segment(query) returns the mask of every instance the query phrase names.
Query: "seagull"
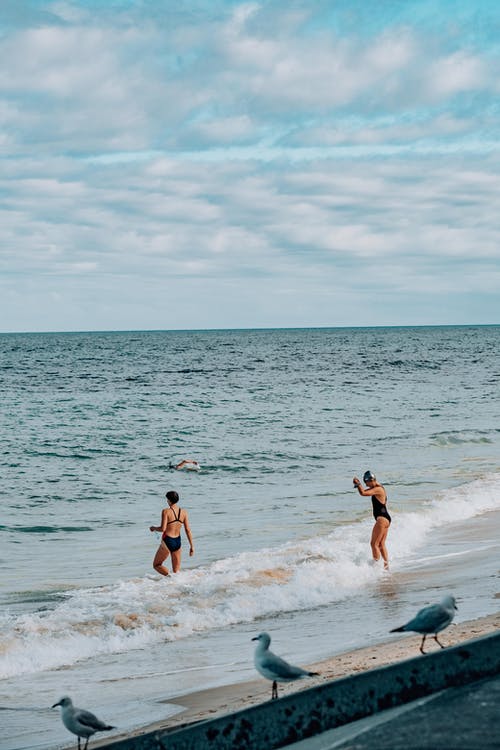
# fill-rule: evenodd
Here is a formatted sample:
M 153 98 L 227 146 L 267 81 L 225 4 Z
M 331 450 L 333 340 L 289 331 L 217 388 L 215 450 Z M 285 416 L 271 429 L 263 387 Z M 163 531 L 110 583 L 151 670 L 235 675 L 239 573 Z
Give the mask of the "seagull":
M 272 699 L 277 699 L 278 695 L 277 682 L 291 682 L 309 676 L 317 675 L 320 673 L 308 671 L 296 666 L 291 665 L 281 658 L 277 656 L 269 650 L 271 639 L 268 633 L 264 632 L 251 639 L 258 642 L 255 652 L 254 659 L 254 663 L 257 670 L 262 676 L 272 681 Z
M 420 610 L 415 617 L 404 625 L 389 632 L 399 632 L 410 631 L 422 634 L 423 638 L 420 647 L 421 654 L 426 654 L 423 647 L 427 636 L 433 633 L 434 640 L 443 648 L 443 644 L 438 639 L 437 634 L 446 628 L 452 621 L 457 608 L 455 598 L 450 595 L 443 598 L 440 603 L 428 606 Z
M 92 735 L 99 731 L 105 731 L 113 729 L 115 727 L 106 724 L 98 719 L 95 715 L 88 711 L 74 707 L 71 698 L 65 696 L 51 707 L 61 706 L 61 715 L 63 723 L 68 730 L 78 736 L 78 750 L 80 750 L 80 742 L 81 738 L 87 738 L 83 750 L 87 750 L 89 739 Z

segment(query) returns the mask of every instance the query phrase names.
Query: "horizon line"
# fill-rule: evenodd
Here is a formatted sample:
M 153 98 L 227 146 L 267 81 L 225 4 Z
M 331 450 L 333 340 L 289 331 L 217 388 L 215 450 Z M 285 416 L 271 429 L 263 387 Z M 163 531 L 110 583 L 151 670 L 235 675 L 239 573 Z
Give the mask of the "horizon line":
M 169 328 L 104 329 L 47 330 L 33 331 L 28 330 L 10 331 L 0 331 L 0 336 L 7 335 L 24 335 L 67 334 L 65 335 L 100 333 L 184 333 L 260 331 L 274 331 L 281 330 L 285 331 L 314 330 L 346 330 L 403 328 L 407 329 L 418 328 L 458 328 L 491 327 L 500 326 L 500 323 L 436 323 L 432 324 L 389 324 L 367 325 L 341 325 L 265 326 L 229 327 L 187 328 Z

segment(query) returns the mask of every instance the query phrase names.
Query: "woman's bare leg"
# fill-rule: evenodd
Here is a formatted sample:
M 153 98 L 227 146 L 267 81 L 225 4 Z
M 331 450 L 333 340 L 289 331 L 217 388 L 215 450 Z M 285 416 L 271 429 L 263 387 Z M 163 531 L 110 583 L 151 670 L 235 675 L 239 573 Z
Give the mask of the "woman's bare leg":
M 171 552 L 172 565 L 172 569 L 174 573 L 176 573 L 180 571 L 181 565 L 181 549 Z
M 167 559 L 170 553 L 163 541 L 158 548 L 153 563 L 153 568 L 159 573 L 164 576 L 168 576 L 169 574 L 168 570 L 163 566 L 163 562 Z
M 377 561 L 380 559 L 380 553 L 378 543 L 379 538 L 380 534 L 380 527 L 377 520 L 372 530 L 372 533 L 370 543 L 372 554 L 373 559 Z
M 389 566 L 389 559 L 387 549 L 385 543 L 389 529 L 389 525 L 387 525 L 383 534 L 379 542 L 379 547 L 382 557 L 384 561 L 384 569 L 388 570 Z
M 370 544 L 371 546 L 373 559 L 377 561 L 382 557 L 384 561 L 384 567 L 388 568 L 389 559 L 385 543 L 390 523 L 384 518 L 378 518 L 373 527 Z

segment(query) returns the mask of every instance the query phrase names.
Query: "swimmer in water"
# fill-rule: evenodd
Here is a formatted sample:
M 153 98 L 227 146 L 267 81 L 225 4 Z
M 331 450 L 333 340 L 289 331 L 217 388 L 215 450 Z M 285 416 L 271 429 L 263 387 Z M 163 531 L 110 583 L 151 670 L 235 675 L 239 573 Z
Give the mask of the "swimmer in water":
M 368 470 L 363 476 L 363 480 L 367 488 L 362 487 L 360 480 L 356 477 L 352 478 L 354 486 L 362 496 L 370 496 L 372 503 L 375 522 L 372 532 L 371 539 L 371 545 L 373 560 L 378 561 L 382 556 L 385 571 L 389 569 L 389 560 L 385 542 L 391 522 L 391 517 L 388 512 L 387 507 L 387 495 L 383 486 L 378 483 L 374 474 Z
M 195 471 L 199 471 L 201 468 L 199 464 L 196 460 L 189 459 L 185 459 L 177 464 L 170 464 L 170 468 L 176 470 L 181 470 L 183 469 Z

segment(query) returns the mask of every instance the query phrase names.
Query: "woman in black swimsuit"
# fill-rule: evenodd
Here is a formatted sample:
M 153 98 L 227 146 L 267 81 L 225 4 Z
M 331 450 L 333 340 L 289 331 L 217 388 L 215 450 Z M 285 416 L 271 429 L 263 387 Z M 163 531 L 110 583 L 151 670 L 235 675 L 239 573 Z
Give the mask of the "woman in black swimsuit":
M 362 487 L 360 480 L 356 477 L 353 478 L 353 483 L 361 496 L 371 496 L 373 511 L 375 522 L 372 532 L 371 541 L 371 546 L 373 558 L 376 561 L 382 557 L 384 564 L 384 569 L 389 569 L 389 562 L 387 550 L 385 544 L 386 539 L 391 522 L 391 517 L 388 512 L 387 507 L 387 495 L 383 486 L 377 482 L 375 475 L 370 471 L 366 471 L 363 477 L 366 487 L 366 489 Z
M 168 508 L 163 509 L 160 526 L 150 526 L 150 532 L 157 531 L 162 533 L 162 541 L 156 553 L 153 563 L 153 568 L 159 573 L 164 576 L 168 576 L 170 572 L 162 565 L 168 556 L 171 555 L 172 565 L 172 569 L 174 573 L 179 572 L 181 563 L 181 539 L 180 532 L 183 525 L 190 545 L 190 556 L 194 555 L 194 546 L 187 512 L 177 507 L 179 497 L 177 492 L 170 491 L 165 494 L 168 502 Z

